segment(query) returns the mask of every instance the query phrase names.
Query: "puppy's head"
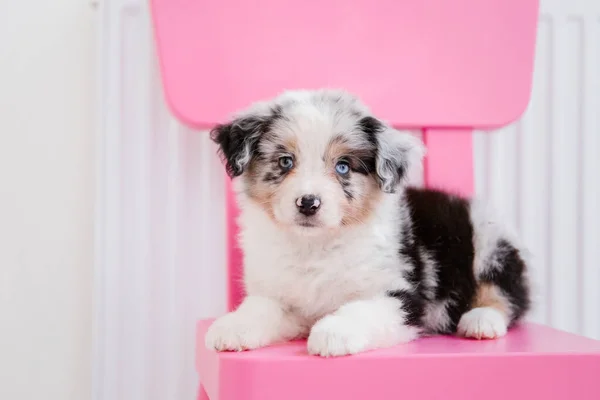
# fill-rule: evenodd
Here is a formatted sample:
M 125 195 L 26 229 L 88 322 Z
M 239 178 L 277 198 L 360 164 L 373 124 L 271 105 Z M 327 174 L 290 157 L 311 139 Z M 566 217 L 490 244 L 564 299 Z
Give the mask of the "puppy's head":
M 211 132 L 212 139 L 218 144 L 229 175 L 240 180 L 243 192 L 249 200 L 259 206 L 280 226 L 304 234 L 328 231 L 347 225 L 364 223 L 387 193 L 394 193 L 403 182 L 410 169 L 421 162 L 424 151 L 422 143 L 411 134 L 399 132 L 371 115 L 368 109 L 355 98 L 345 92 L 322 90 L 288 92 L 269 102 L 259 103 L 235 117 L 231 123 L 216 126 Z

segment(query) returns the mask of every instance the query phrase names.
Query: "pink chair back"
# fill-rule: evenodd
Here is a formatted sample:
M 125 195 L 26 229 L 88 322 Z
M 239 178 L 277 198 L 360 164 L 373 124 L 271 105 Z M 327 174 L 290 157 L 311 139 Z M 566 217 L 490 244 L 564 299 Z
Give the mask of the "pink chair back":
M 292 1 L 268 0 L 151 0 L 152 10 L 164 89 L 170 109 L 181 121 L 194 128 L 207 128 L 226 119 L 235 111 L 257 100 L 272 97 L 285 89 L 330 87 L 347 89 L 361 97 L 377 115 L 398 127 L 423 129 L 429 152 L 425 167 L 425 183 L 431 186 L 441 186 L 470 195 L 473 186 L 470 130 L 496 128 L 512 122 L 524 111 L 530 97 L 538 0 L 314 0 Z M 241 271 L 241 255 L 235 244 L 235 205 L 229 192 L 229 305 L 233 308 L 243 296 L 239 283 Z

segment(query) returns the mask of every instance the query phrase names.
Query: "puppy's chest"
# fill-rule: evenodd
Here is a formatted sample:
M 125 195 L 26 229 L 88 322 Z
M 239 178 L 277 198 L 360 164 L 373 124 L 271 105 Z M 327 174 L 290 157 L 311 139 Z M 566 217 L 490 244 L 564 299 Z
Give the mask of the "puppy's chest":
M 329 247 L 298 248 L 280 247 L 264 253 L 247 254 L 246 284 L 249 292 L 272 297 L 291 309 L 309 319 L 316 319 L 334 311 L 348 301 L 372 296 L 385 291 L 394 278 L 393 268 L 389 268 L 391 256 L 365 246 L 334 245 Z

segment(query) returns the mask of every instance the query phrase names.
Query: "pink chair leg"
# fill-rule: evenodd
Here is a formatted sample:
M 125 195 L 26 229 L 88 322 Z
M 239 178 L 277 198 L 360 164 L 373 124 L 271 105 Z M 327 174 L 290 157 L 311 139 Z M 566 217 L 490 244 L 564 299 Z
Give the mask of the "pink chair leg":
M 202 385 L 199 385 L 199 388 L 197 400 L 210 400 L 204 389 Z
M 426 187 L 446 190 L 470 197 L 474 191 L 473 162 L 472 131 L 468 129 L 425 129 L 424 134 L 424 141 L 427 147 L 427 154 L 424 167 L 424 182 Z

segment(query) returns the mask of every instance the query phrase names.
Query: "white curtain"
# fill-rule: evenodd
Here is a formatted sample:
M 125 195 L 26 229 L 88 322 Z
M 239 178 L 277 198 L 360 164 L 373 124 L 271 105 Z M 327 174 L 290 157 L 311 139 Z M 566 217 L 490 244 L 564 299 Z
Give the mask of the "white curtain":
M 225 241 L 224 172 L 206 132 L 195 132 L 185 128 L 170 116 L 163 99 L 153 46 L 146 2 L 107 1 L 100 6 L 99 114 L 96 225 L 96 314 L 94 368 L 94 398 L 110 400 L 174 400 L 194 398 L 197 382 L 194 366 L 195 324 L 198 319 L 225 313 Z

